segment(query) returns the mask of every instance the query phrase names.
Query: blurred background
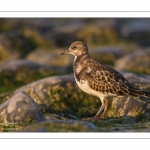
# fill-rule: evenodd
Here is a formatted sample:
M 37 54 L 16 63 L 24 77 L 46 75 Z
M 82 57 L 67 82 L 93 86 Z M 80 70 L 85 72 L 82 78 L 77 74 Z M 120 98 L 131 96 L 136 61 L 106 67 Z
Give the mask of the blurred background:
M 85 42 L 89 48 L 90 56 L 120 71 L 127 71 L 142 75 L 146 75 L 150 74 L 150 18 L 29 18 L 31 19 L 23 18 L 1 18 L 0 21 L 0 99 L 4 93 L 10 92 L 21 86 L 36 80 L 53 75 L 70 74 L 73 72 L 72 68 L 73 56 L 59 56 L 60 53 L 69 48 L 70 44 L 75 41 L 80 40 Z
M 29 129 L 24 129 L 24 131 L 36 131 L 40 132 L 45 131 L 95 131 L 95 127 L 89 129 L 90 124 L 78 122 L 78 120 L 83 120 L 89 117 L 93 117 L 99 108 L 101 104 L 100 100 L 81 91 L 75 84 L 73 76 L 73 56 L 69 55 L 63 56 L 59 54 L 66 50 L 67 50 L 72 42 L 77 41 L 82 41 L 87 44 L 91 57 L 108 65 L 114 68 L 126 76 L 129 81 L 148 91 L 150 90 L 150 18 L 1 18 L 0 21 L 0 116 L 0 122 L 2 123 L 6 121 L 19 121 L 19 129 L 23 128 L 20 122 L 23 122 L 23 126 L 43 120 L 43 116 L 51 122 L 42 125 L 42 127 L 35 124 Z M 132 123 L 148 120 L 148 124 L 143 126 L 149 129 L 150 111 L 149 99 L 143 99 L 146 101 L 136 100 L 129 97 L 115 98 L 116 97 L 108 99 L 110 100 L 109 109 L 107 113 L 108 120 L 93 121 L 99 131 L 114 131 L 118 130 L 118 123 L 124 127 L 118 131 L 126 129 L 126 123 L 130 124 L 133 129 L 138 127 L 141 132 L 141 125 L 132 126 Z M 72 129 L 66 120 L 73 120 L 75 121 L 70 123 L 76 126 Z M 6 130 L 10 126 L 4 126 L 4 128 L 0 128 L 0 132 Z M 33 99 L 37 104 L 26 103 L 26 98 L 33 103 Z M 11 107 L 12 111 L 9 113 L 6 109 Z M 62 125 L 57 120 L 58 120 L 67 125 L 62 127 Z M 115 128 L 108 128 L 109 127 L 117 127 Z M 19 92 L 23 90 L 25 92 Z M 29 118 L 25 116 L 30 116 Z

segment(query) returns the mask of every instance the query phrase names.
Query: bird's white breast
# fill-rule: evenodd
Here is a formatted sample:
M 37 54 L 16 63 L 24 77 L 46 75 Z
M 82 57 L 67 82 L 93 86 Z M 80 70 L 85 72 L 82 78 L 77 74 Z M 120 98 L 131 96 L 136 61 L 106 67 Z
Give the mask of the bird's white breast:
M 90 87 L 87 80 L 83 81 L 85 80 L 81 80 L 80 82 L 76 80 L 76 77 L 75 80 L 80 89 L 84 91 L 86 93 L 100 98 L 104 98 L 106 95 L 103 93 L 98 92 L 90 88 Z

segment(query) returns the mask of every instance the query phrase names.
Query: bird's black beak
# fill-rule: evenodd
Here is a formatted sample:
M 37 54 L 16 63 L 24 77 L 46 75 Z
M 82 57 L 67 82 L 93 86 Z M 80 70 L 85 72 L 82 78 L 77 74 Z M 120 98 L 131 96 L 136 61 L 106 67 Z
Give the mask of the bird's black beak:
M 68 53 L 70 51 L 68 50 L 67 50 L 63 52 L 59 55 L 64 55 Z

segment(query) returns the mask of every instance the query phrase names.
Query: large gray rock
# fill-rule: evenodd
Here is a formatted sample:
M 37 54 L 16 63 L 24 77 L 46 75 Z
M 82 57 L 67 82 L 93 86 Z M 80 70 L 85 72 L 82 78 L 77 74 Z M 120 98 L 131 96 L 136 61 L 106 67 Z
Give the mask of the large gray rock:
M 62 71 L 58 68 L 60 67 L 56 68 L 55 66 L 49 66 L 45 64 L 40 64 L 40 63 L 29 60 L 23 59 L 14 59 L 16 60 L 3 61 L 0 65 L 0 77 L 1 75 L 3 79 L 6 75 L 7 79 L 9 77 L 11 78 L 12 76 L 11 82 L 16 81 L 18 82 L 18 80 L 24 82 L 32 80 L 32 81 L 36 79 L 36 78 L 40 78 L 40 76 L 49 76 L 53 74 L 61 73 Z M 28 80 L 24 80 L 24 78 L 27 78 L 29 79 Z M 30 78 L 27 77 L 30 76 L 32 77 Z M 34 75 L 35 77 L 35 78 L 33 77 Z
M 26 85 L 16 90 L 14 93 L 16 93 L 23 90 L 31 96 L 37 104 L 44 104 L 49 105 L 50 103 L 50 101 L 48 97 L 49 93 L 49 89 L 57 86 L 59 87 L 60 86 L 64 87 L 68 84 L 66 83 L 73 83 L 71 84 L 75 85 L 75 83 L 73 75 L 65 75 L 63 76 L 58 76 L 48 77 L 34 82 Z
M 0 122 L 6 124 L 8 124 L 8 122 L 17 122 L 18 125 L 23 125 L 35 122 L 38 122 L 46 119 L 44 118 L 43 114 L 40 111 L 38 107 L 32 98 L 28 96 L 25 92 L 21 91 L 15 94 L 15 95 L 5 102 L 0 105 Z
M 129 71 L 134 72 L 141 73 L 146 74 L 144 73 L 150 74 L 150 49 L 148 48 L 149 49 L 144 49 L 131 54 L 128 54 L 121 58 L 116 61 L 115 66 L 116 69 L 119 70 Z
M 57 56 L 53 53 L 45 49 L 41 48 L 39 49 L 37 49 L 29 53 L 26 57 L 28 60 L 36 62 L 40 64 L 42 64 L 52 66 L 53 64 L 53 62 L 56 57 Z
M 119 72 L 127 79 L 132 83 L 135 84 L 139 85 L 139 84 L 143 85 L 144 84 L 148 86 L 150 86 L 150 76 L 148 75 L 146 75 L 142 76 L 144 75 L 139 76 L 133 73 L 127 72 L 121 72 L 123 71 Z
M 46 70 L 51 69 L 47 67 L 49 66 L 45 66 L 32 61 L 27 60 L 23 59 L 16 59 L 14 60 L 4 61 L 0 66 L 0 72 L 15 72 L 20 69 L 22 68 L 26 68 L 30 70 L 36 70 L 41 68 L 44 69 L 48 69 Z
M 113 98 L 110 108 L 107 113 L 107 114 L 109 117 L 113 117 L 128 116 L 135 117 L 141 114 L 145 117 L 147 117 L 147 120 L 150 116 L 150 101 L 148 102 L 145 101 L 138 98 L 128 97 L 116 97 L 114 98 Z

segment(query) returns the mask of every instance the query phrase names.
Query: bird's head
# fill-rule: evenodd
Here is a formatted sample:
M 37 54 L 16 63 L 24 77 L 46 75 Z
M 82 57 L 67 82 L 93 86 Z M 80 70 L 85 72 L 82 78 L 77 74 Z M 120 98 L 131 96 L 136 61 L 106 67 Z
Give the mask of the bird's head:
M 77 42 L 73 42 L 70 46 L 69 49 L 65 51 L 62 53 L 61 54 L 61 55 L 70 54 L 74 55 L 76 57 L 81 56 L 87 54 L 88 54 L 88 49 L 85 43 L 84 43 L 80 41 L 75 41 Z

